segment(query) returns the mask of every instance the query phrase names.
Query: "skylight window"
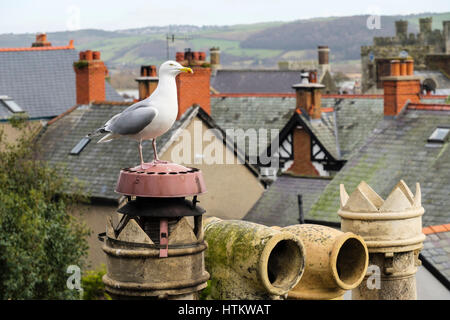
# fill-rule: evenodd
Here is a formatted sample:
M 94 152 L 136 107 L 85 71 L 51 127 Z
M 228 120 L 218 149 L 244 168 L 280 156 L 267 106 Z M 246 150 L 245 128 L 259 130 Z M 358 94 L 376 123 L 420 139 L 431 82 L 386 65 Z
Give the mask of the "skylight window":
M 69 154 L 72 155 L 79 155 L 81 152 L 91 140 L 91 139 L 87 137 L 83 137 L 73 149 L 71 150 Z
M 0 96 L 0 100 L 3 105 L 8 108 L 11 112 L 16 113 L 24 112 L 24 110 L 12 99 L 6 96 Z
M 437 127 L 430 136 L 427 141 L 431 143 L 444 143 L 448 136 L 449 136 L 450 128 L 450 127 Z

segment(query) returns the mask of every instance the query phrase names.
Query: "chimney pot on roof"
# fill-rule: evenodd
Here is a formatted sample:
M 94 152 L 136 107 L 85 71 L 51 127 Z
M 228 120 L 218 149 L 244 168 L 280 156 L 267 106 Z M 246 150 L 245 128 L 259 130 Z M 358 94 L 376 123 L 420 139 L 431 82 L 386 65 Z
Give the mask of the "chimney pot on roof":
M 318 59 L 319 65 L 328 65 L 329 63 L 329 52 L 330 50 L 328 46 L 318 46 Z
M 176 52 L 176 61 L 179 62 L 183 61 L 185 56 L 184 52 Z
M 405 60 L 402 60 L 400 63 L 400 75 L 402 76 L 406 76 L 407 74 L 407 65 Z
M 85 53 L 85 60 L 89 60 L 87 61 L 93 60 L 93 52 L 90 50 L 86 50 Z
M 33 44 L 32 42 L 32 47 L 44 47 L 51 46 L 51 43 L 47 41 L 47 35 L 44 33 L 40 33 L 36 34 L 35 42 Z
M 399 60 L 392 60 L 390 66 L 391 72 L 391 76 L 380 78 L 383 82 L 384 92 L 384 115 L 390 117 L 398 115 L 406 105 L 407 102 L 414 103 L 420 103 L 420 93 L 421 89 L 420 84 L 420 79 L 413 75 L 414 62 L 410 59 L 406 60 L 403 60 L 401 64 Z
M 154 65 L 149 65 L 145 66 L 141 66 L 141 70 L 140 77 L 135 80 L 138 82 L 139 92 L 139 100 L 141 100 L 145 99 L 151 95 L 157 87 L 159 80 L 157 77 L 156 66 Z
M 390 75 L 393 76 L 399 76 L 400 74 L 400 61 L 398 60 L 392 60 L 390 66 Z
M 100 55 L 101 57 L 100 51 L 93 51 L 93 60 L 100 60 Z

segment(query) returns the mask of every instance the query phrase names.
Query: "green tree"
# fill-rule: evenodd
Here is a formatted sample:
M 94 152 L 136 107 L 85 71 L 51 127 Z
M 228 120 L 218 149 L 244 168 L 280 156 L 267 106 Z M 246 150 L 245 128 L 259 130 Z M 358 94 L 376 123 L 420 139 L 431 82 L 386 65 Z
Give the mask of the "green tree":
M 4 138 L 4 134 L 0 131 L 0 299 L 73 299 L 80 298 L 79 292 L 68 289 L 66 283 L 69 276 L 66 269 L 70 265 L 77 265 L 83 269 L 88 246 L 86 238 L 90 231 L 68 213 L 71 204 L 82 199 L 73 193 L 69 195 L 63 191 L 69 182 L 66 174 L 40 160 L 32 130 L 25 119 L 13 119 L 11 123 L 20 128 L 22 133 L 21 137 L 13 143 L 7 143 Z

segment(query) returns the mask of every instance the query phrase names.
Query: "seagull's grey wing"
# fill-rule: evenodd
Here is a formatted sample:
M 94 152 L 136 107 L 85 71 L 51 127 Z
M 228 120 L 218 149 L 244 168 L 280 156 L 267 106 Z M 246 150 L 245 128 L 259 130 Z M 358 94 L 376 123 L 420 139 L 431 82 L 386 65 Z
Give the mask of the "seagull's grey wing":
M 158 112 L 155 108 L 147 107 L 145 108 L 138 108 L 131 110 L 127 112 L 123 112 L 115 119 L 108 125 L 108 130 L 114 133 L 123 135 L 136 134 L 143 130 L 146 126 L 150 124 L 158 114 Z
M 127 113 L 143 107 L 150 107 L 152 106 L 151 102 L 150 102 L 146 100 L 142 100 L 142 101 L 137 102 L 126 108 L 122 113 Z

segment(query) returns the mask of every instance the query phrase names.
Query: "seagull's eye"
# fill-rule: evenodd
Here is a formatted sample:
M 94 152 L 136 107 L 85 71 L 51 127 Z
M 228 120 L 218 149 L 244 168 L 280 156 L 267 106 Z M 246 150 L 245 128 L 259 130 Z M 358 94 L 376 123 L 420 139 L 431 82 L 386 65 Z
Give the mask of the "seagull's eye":
M 170 66 L 174 66 L 174 64 L 170 64 Z

